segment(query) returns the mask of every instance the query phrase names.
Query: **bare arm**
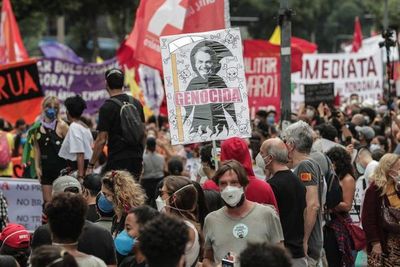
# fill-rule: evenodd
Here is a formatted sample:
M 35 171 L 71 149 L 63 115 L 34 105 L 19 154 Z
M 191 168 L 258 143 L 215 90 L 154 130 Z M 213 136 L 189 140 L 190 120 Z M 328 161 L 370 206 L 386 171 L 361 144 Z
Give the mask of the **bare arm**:
M 42 175 L 41 164 L 41 155 L 38 143 L 35 135 L 34 140 L 34 159 L 35 169 L 37 176 L 40 182 L 40 180 Z
M 315 186 L 306 186 L 306 208 L 304 214 L 304 235 L 303 242 L 305 245 L 305 251 L 307 247 L 308 249 L 308 241 L 312 231 L 315 225 L 319 208 L 320 208 L 320 205 L 318 195 L 318 186 L 313 185 Z
M 343 192 L 343 201 L 338 204 L 334 209 L 335 211 L 340 212 L 348 212 L 350 211 L 352 207 L 355 190 L 355 181 L 353 177 L 351 175 L 347 174 L 340 182 Z
M 108 132 L 102 131 L 100 132 L 99 132 L 95 141 L 94 146 L 92 158 L 90 159 L 88 168 L 87 170 L 87 174 L 89 174 L 92 172 L 93 166 L 97 161 L 103 150 L 104 146 L 107 142 L 108 138 Z
M 214 254 L 212 248 L 207 248 L 209 249 L 205 249 L 203 261 L 203 267 L 211 267 L 216 266 L 216 265 L 214 261 Z
M 84 163 L 84 153 L 77 153 L 77 166 L 78 170 L 77 175 L 78 173 L 78 178 L 83 178 L 84 174 L 85 174 Z

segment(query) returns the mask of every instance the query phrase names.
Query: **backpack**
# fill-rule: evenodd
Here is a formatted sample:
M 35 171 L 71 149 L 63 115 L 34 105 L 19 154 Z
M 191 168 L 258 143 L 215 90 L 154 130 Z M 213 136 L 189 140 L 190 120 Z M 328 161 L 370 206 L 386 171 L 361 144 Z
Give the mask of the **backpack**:
M 120 114 L 122 134 L 122 138 L 125 143 L 130 146 L 135 146 L 139 144 L 144 144 L 144 140 L 145 134 L 144 124 L 141 119 L 139 112 L 133 102 L 133 98 L 129 96 L 129 102 L 123 102 L 115 98 L 109 98 L 110 101 L 116 104 L 120 107 Z
M 7 133 L 3 132 L 1 132 L 0 135 L 0 170 L 2 170 L 6 169 L 11 161 L 11 153 L 10 148 L 8 142 Z
M 325 208 L 328 209 L 332 209 L 338 205 L 343 199 L 342 190 L 339 180 L 339 179 L 334 169 L 333 170 L 333 165 L 330 159 L 325 155 L 328 165 L 328 172 L 324 175 L 327 186 L 327 190 Z

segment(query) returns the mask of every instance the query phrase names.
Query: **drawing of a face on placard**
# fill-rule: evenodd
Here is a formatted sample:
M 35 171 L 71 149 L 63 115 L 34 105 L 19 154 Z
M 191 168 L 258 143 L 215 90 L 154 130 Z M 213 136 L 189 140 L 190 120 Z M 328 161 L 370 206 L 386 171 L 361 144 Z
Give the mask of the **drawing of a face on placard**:
M 167 39 L 166 48 L 161 49 L 163 59 L 170 57 L 171 61 L 163 64 L 167 96 L 169 111 L 177 119 L 170 118 L 171 131 L 176 131 L 178 138 L 177 143 L 186 143 L 201 142 L 213 140 L 223 140 L 233 136 L 247 137 L 251 134 L 246 85 L 245 80 L 240 33 L 238 29 L 231 29 L 202 33 L 186 34 L 162 37 L 161 39 Z M 232 35 L 238 42 L 227 42 L 227 35 Z M 243 108 L 247 112 L 240 112 Z
M 236 94 L 236 100 L 240 101 L 240 93 L 238 89 L 234 89 L 228 88 L 223 79 L 217 73 L 221 70 L 221 65 L 220 61 L 224 58 L 233 56 L 231 51 L 227 47 L 220 43 L 215 41 L 202 41 L 193 47 L 190 53 L 190 59 L 192 68 L 196 75 L 190 82 L 185 91 L 199 91 L 200 105 L 189 105 L 185 106 L 186 114 L 184 122 L 192 115 L 193 119 L 191 120 L 190 133 L 196 133 L 203 134 L 209 132 L 217 135 L 223 131 L 225 126 L 226 131 L 229 132 L 229 128 L 225 114 L 226 111 L 231 117 L 234 123 L 237 124 L 234 103 L 226 103 L 223 99 L 212 101 L 220 96 L 225 95 L 226 101 L 230 93 L 231 97 Z

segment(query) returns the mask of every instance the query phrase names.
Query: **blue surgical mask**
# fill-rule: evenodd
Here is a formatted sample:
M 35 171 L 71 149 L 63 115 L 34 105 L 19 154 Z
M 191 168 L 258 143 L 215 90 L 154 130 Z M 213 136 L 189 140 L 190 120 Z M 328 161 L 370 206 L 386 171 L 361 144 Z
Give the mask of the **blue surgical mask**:
M 109 201 L 101 192 L 100 194 L 97 205 L 100 210 L 105 213 L 111 213 L 113 210 L 113 202 Z
M 53 120 L 56 118 L 56 109 L 52 108 L 47 108 L 45 111 L 45 115 L 48 119 Z
M 268 116 L 267 119 L 267 124 L 270 125 L 274 125 L 275 123 L 275 117 L 273 116 Z
M 129 236 L 126 230 L 121 231 L 116 237 L 114 241 L 116 249 L 116 251 L 120 254 L 124 256 L 128 255 L 132 250 L 135 243 L 135 238 Z

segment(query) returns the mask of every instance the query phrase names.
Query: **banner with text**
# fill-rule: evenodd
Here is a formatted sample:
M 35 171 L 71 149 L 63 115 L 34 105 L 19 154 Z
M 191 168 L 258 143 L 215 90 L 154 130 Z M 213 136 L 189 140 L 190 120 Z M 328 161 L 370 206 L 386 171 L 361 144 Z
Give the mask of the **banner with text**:
M 17 223 L 25 226 L 28 230 L 33 231 L 43 223 L 41 223 L 42 207 L 42 195 L 40 183 L 36 180 L 30 179 L 0 178 L 0 188 L 7 201 L 9 222 Z
M 381 98 L 383 93 L 382 85 L 383 77 L 383 70 L 380 49 L 369 52 L 365 52 L 345 54 L 304 54 L 303 59 L 302 71 L 298 79 L 292 82 L 302 85 L 306 84 L 327 83 L 334 83 L 335 91 L 335 95 L 340 95 L 342 103 L 347 101 L 351 94 L 358 94 L 362 101 L 366 99 L 377 100 Z
M 71 96 L 78 94 L 80 94 L 87 104 L 86 112 L 91 114 L 96 113 L 102 104 L 109 96 L 105 88 L 106 88 L 104 74 L 109 68 L 118 67 L 118 63 L 115 58 L 100 64 L 88 63 L 79 64 L 65 60 L 50 58 L 43 58 L 37 63 L 39 71 L 40 82 L 46 96 L 50 95 L 55 96 L 62 101 Z
M 243 42 L 244 46 L 244 57 L 246 80 L 251 118 L 254 119 L 255 113 L 259 110 L 274 110 L 277 114 L 276 118 L 280 119 L 280 46 L 277 46 L 263 40 L 246 40 Z
M 242 52 L 242 45 L 239 28 L 208 32 L 176 35 L 161 37 L 163 66 L 172 144 L 181 144 L 203 142 L 213 140 L 223 140 L 233 136 L 250 137 L 251 133 L 248 100 Z

